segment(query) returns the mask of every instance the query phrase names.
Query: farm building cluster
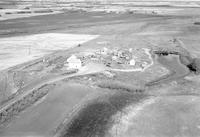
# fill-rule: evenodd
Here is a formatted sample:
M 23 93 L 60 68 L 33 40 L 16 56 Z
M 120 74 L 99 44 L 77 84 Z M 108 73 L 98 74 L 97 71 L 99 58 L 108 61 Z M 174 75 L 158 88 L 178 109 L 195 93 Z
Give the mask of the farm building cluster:
M 147 65 L 151 63 L 150 54 L 147 50 L 148 49 L 131 49 L 133 48 L 125 49 L 120 49 L 114 48 L 116 49 L 110 49 L 105 47 L 103 48 L 98 50 L 92 51 L 87 51 L 76 54 L 71 55 L 66 61 L 64 66 L 68 67 L 70 69 L 78 69 L 85 65 L 86 64 L 92 62 L 104 64 L 107 67 L 121 69 L 141 68 L 143 68 Z

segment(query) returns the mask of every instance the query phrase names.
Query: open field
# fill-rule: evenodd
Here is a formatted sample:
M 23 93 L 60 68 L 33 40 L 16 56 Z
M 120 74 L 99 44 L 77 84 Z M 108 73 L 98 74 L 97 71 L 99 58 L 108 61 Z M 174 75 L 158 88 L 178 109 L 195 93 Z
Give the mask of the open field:
M 143 0 L 145 1 L 131 0 L 120 0 L 116 1 L 104 0 L 98 0 L 94 1 L 90 0 L 85 1 L 83 0 L 71 1 L 67 1 L 59 0 L 53 1 L 47 0 L 43 1 L 37 0 L 33 1 L 25 0 L 11 0 L 7 1 L 1 0 L 0 3 L 0 20 L 6 20 L 18 18 L 22 18 L 34 16 L 40 16 L 44 15 L 53 14 L 63 13 L 71 11 L 76 12 L 102 12 L 109 13 L 113 12 L 118 14 L 121 13 L 125 13 L 136 14 L 140 13 L 144 14 L 169 15 L 176 15 L 174 14 L 181 15 L 186 14 L 185 10 L 187 9 L 191 10 L 198 9 L 200 6 L 200 4 L 198 0 L 194 1 L 183 0 L 173 1 L 151 1 Z
M 30 61 L 31 60 L 40 58 L 47 54 L 49 54 L 58 50 L 66 50 L 70 48 L 72 48 L 78 45 L 93 39 L 97 37 L 98 36 L 84 35 L 66 34 L 52 33 L 49 33 L 45 34 L 41 34 L 29 36 L 25 36 L 8 38 L 1 38 L 0 41 L 1 48 L 0 49 L 0 66 L 1 70 L 26 62 Z
M 124 2 L 116 1 L 115 3 L 91 4 L 91 8 L 84 9 L 87 3 L 83 2 L 74 3 L 75 10 L 65 9 L 64 13 L 56 14 L 12 19 L 0 21 L 0 65 L 1 69 L 0 86 L 0 136 L 5 137 L 25 137 L 29 136 L 52 137 L 144 137 L 152 136 L 154 137 L 189 136 L 200 136 L 199 123 L 200 120 L 198 116 L 200 112 L 199 95 L 199 85 L 200 79 L 199 75 L 200 67 L 199 63 L 200 49 L 199 45 L 200 41 L 200 25 L 196 22 L 200 22 L 200 10 L 198 1 L 194 2 L 180 2 L 182 3 L 168 1 L 152 4 L 149 2 L 142 3 L 141 1 L 133 2 L 128 1 Z M 126 11 L 122 13 L 119 9 Z M 132 5 L 131 9 L 128 5 Z

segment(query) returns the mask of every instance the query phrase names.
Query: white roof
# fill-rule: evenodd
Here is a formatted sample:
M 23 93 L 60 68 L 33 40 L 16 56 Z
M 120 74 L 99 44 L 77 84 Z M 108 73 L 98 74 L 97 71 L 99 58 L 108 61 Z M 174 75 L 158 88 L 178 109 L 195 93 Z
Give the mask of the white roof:
M 81 62 L 80 59 L 79 59 L 74 55 L 73 55 L 67 59 L 67 62 L 70 63 L 76 63 L 77 61 L 77 63 Z
M 132 59 L 130 61 L 130 65 L 134 66 L 136 62 L 134 61 L 136 60 Z

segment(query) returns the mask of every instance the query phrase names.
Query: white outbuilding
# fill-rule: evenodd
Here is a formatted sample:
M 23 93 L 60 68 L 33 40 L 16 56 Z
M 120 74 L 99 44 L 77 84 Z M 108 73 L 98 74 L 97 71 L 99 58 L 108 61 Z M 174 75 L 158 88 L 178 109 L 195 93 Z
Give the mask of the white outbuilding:
M 112 60 L 115 61 L 119 58 L 116 56 L 112 56 Z
M 131 66 L 134 66 L 135 64 L 136 63 L 134 59 L 131 59 L 129 63 Z
M 80 59 L 79 59 L 74 55 L 73 55 L 67 59 L 68 68 L 73 69 L 78 69 L 82 67 L 82 64 Z
M 104 47 L 102 51 L 101 49 L 101 54 L 103 55 L 107 55 L 109 51 L 108 48 Z

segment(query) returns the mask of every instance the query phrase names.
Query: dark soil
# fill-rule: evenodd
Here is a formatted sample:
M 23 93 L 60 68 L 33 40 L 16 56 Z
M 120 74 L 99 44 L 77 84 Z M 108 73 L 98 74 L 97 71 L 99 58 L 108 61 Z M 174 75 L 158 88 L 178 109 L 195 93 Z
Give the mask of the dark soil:
M 100 98 L 99 98 L 92 103 L 89 104 L 84 108 L 77 112 L 77 113 L 73 119 L 67 122 L 67 123 L 61 131 L 58 131 L 60 135 L 58 136 L 63 137 L 104 137 L 107 132 L 107 129 L 109 129 L 109 127 L 114 121 L 112 120 L 112 116 L 116 114 L 116 113 L 120 111 L 129 104 L 131 103 L 138 102 L 143 99 L 147 95 L 141 94 L 134 94 L 127 92 L 126 92 L 120 91 L 122 92 L 117 92 L 115 95 L 111 96 L 107 100 Z

